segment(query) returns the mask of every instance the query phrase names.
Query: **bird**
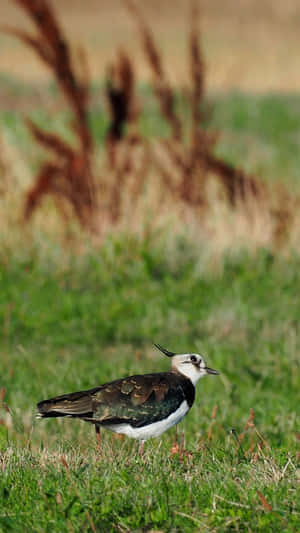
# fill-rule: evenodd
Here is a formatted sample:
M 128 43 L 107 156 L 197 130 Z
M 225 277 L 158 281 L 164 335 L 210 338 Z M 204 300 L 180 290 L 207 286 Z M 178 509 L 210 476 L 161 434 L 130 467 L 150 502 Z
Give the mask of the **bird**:
M 106 428 L 114 432 L 126 435 L 139 441 L 139 454 L 142 455 L 144 442 L 150 438 L 157 437 L 181 421 L 192 407 L 195 397 L 195 387 L 198 380 L 207 374 L 218 375 L 217 371 L 207 366 L 202 355 L 195 353 L 178 354 L 165 349 L 160 345 L 154 343 L 155 347 L 171 359 L 171 368 L 168 372 L 134 375 L 109 382 L 91 389 L 62 395 L 42 401 L 37 404 L 37 418 L 64 417 L 78 418 L 95 425 L 97 438 L 100 443 L 100 428 Z

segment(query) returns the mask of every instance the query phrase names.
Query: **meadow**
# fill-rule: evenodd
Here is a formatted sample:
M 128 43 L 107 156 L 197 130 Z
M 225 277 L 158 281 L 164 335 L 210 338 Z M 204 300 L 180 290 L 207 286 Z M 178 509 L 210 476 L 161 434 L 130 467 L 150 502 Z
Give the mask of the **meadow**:
M 299 328 L 300 302 L 299 210 L 300 116 L 299 73 L 296 54 L 289 53 L 299 45 L 297 4 L 276 1 L 226 2 L 226 8 L 218 1 L 201 3 L 201 47 L 197 49 L 198 32 L 196 10 L 189 23 L 180 0 L 172 2 L 172 17 L 168 0 L 146 2 L 143 11 L 164 54 L 157 54 L 143 27 L 144 44 L 137 46 L 137 36 L 120 0 L 89 0 L 89 9 L 82 9 L 81 0 L 52 0 L 71 47 L 78 87 L 61 48 L 51 55 L 47 43 L 44 56 L 64 61 L 48 71 L 32 52 L 10 35 L 1 35 L 0 88 L 0 532 L 149 532 L 300 532 Z M 153 347 L 154 341 L 178 353 L 200 352 L 209 366 L 218 370 L 220 376 L 208 376 L 198 383 L 195 404 L 186 418 L 175 428 L 146 443 L 143 457 L 138 455 L 138 442 L 103 430 L 98 444 L 93 427 L 81 421 L 68 419 L 36 420 L 36 402 L 59 394 L 86 389 L 126 375 L 168 370 L 170 361 Z M 112 123 L 107 108 L 107 67 L 116 45 L 116 35 L 127 47 L 138 80 L 136 89 L 123 57 L 123 89 L 128 95 L 125 139 L 109 154 L 108 131 Z M 24 221 L 25 196 L 47 156 L 26 125 L 27 116 L 39 127 L 61 136 L 43 138 L 54 162 L 64 168 L 37 206 L 30 220 Z M 88 167 L 96 181 L 97 211 L 92 225 L 72 212 L 90 185 Z M 0 8 L 1 22 L 24 29 L 33 29 L 19 4 L 4 0 Z M 87 47 L 90 67 L 90 104 L 73 105 L 87 78 L 79 67 L 78 41 Z M 235 189 L 239 172 L 228 172 L 234 188 L 230 204 L 225 172 L 213 175 L 215 167 L 204 166 L 212 152 L 222 162 L 242 170 L 243 189 Z M 56 184 L 71 177 L 87 184 L 74 199 L 54 191 Z M 49 17 L 35 17 L 42 30 L 35 52 L 44 44 L 43 35 L 55 35 Z M 185 49 L 188 23 L 193 38 L 189 63 Z M 190 96 L 177 88 L 185 84 L 191 66 Z M 174 166 L 159 167 L 171 153 Z M 110 82 L 118 88 L 122 80 L 111 75 Z M 75 145 L 78 159 L 67 156 Z M 217 131 L 216 146 L 208 140 Z M 203 67 L 202 50 L 209 64 Z M 122 160 L 122 150 L 132 155 Z
M 15 247 L 2 246 L 0 285 L 1 341 L 0 490 L 1 498 L 0 531 L 100 531 L 202 531 L 297 532 L 300 526 L 299 489 L 299 417 L 300 394 L 299 364 L 300 264 L 298 250 L 249 249 L 240 245 L 221 255 L 202 240 L 192 239 L 184 229 L 176 235 L 169 226 L 137 235 L 122 231 L 108 234 L 101 246 L 87 245 L 83 254 L 60 242 L 44 241 L 41 248 L 25 239 L 22 247 L 22 231 Z M 83 422 L 72 420 L 35 421 L 35 404 L 46 397 L 91 387 L 122 376 L 168 369 L 169 361 L 153 348 L 154 341 L 178 352 L 195 351 L 203 354 L 211 366 L 221 372 L 219 377 L 207 377 L 198 384 L 195 405 L 184 421 L 159 439 L 147 442 L 143 459 L 137 455 L 138 442 L 119 438 L 103 430 L 101 448 L 97 449 L 94 429 Z M 287 186 L 296 190 L 299 164 L 300 99 L 296 96 L 230 94 L 213 96 L 216 111 L 210 121 L 224 133 L 217 149 L 229 160 L 244 163 L 251 172 L 259 172 L 268 180 L 286 179 Z M 25 154 L 31 142 L 18 113 L 5 110 L 0 117 L 1 128 L 9 142 Z M 155 137 L 164 127 L 150 100 L 141 119 L 145 134 Z M 105 125 L 97 104 L 90 118 L 96 142 L 101 146 Z M 50 119 L 34 109 L 29 111 L 43 123 Z

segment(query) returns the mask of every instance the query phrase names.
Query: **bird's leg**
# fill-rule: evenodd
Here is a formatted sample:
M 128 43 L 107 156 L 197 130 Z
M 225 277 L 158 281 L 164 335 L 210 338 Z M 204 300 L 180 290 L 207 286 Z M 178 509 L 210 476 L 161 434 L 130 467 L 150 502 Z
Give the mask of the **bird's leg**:
M 145 441 L 143 440 L 142 440 L 139 442 L 138 455 L 142 457 L 143 456 L 144 446 Z
M 97 450 L 100 451 L 101 443 L 100 426 L 99 424 L 95 424 L 95 428 L 97 444 Z

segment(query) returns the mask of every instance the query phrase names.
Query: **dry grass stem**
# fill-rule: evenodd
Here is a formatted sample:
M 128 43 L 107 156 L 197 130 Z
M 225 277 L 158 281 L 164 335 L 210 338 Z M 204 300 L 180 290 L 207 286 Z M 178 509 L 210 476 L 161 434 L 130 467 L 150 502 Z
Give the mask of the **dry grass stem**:
M 25 190 L 25 215 L 28 219 L 35 210 L 35 230 L 41 224 L 41 235 L 46 225 L 48 231 L 51 209 L 45 201 L 49 217 L 38 216 L 36 207 L 50 194 L 64 222 L 50 222 L 54 233 L 64 234 L 65 242 L 71 243 L 74 233 L 71 228 L 73 214 L 84 229 L 92 230 L 95 241 L 99 244 L 107 231 L 116 231 L 121 227 L 140 233 L 145 226 L 145 213 L 151 214 L 152 225 L 161 227 L 164 220 L 177 231 L 187 230 L 193 239 L 214 242 L 214 253 L 220 255 L 234 244 L 238 247 L 244 245 L 247 235 L 247 246 L 255 250 L 261 246 L 269 246 L 282 250 L 288 249 L 289 243 L 297 244 L 299 223 L 298 216 L 299 199 L 290 195 L 284 186 L 272 189 L 256 177 L 214 155 L 219 133 L 207 131 L 205 95 L 206 70 L 201 42 L 200 12 L 197 0 L 190 0 L 189 9 L 188 58 L 190 76 L 188 92 L 175 90 L 168 79 L 166 65 L 157 45 L 151 28 L 143 15 L 140 5 L 134 0 L 124 0 L 137 25 L 143 52 L 151 70 L 153 92 L 158 102 L 161 115 L 169 125 L 169 133 L 164 139 L 148 140 L 138 130 L 138 119 L 141 109 L 136 96 L 136 81 L 134 60 L 123 50 L 119 50 L 113 63 L 109 66 L 105 91 L 110 111 L 110 122 L 106 133 L 105 152 L 95 153 L 94 143 L 88 120 L 89 89 L 89 74 L 86 56 L 81 46 L 77 55 L 80 71 L 78 75 L 74 66 L 74 57 L 59 25 L 49 0 L 15 0 L 27 13 L 35 25 L 36 35 L 16 28 L 1 28 L 19 39 L 32 49 L 50 69 L 72 112 L 72 121 L 70 127 L 75 135 L 75 142 L 66 141 L 61 135 L 45 131 L 28 119 L 27 125 L 35 141 L 51 154 L 37 172 L 33 185 L 29 189 L 24 186 L 17 197 L 10 183 L 17 157 L 5 159 L 5 139 L 0 141 L 4 148 L 0 161 L 0 167 L 5 178 L 1 184 L 2 200 L 8 219 L 5 223 L 9 228 L 13 218 L 15 225 Z M 181 115 L 179 104 L 185 100 L 185 116 Z
M 15 36 L 36 52 L 44 63 L 48 65 L 55 77 L 59 87 L 66 97 L 74 117 L 72 127 L 77 137 L 78 147 L 71 147 L 59 136 L 44 131 L 28 120 L 28 125 L 35 139 L 42 145 L 53 152 L 53 159 L 44 163 L 35 180 L 35 184 L 27 194 L 25 212 L 26 219 L 30 216 L 45 194 L 49 194 L 67 199 L 73 207 L 75 213 L 82 224 L 87 227 L 93 226 L 91 220 L 95 206 L 95 188 L 91 165 L 91 156 L 93 148 L 93 142 L 87 119 L 88 91 L 88 80 L 80 81 L 75 74 L 71 59 L 70 49 L 63 35 L 53 10 L 47 0 L 15 0 L 27 13 L 36 27 L 37 35 L 33 36 L 16 28 L 3 28 L 1 29 Z

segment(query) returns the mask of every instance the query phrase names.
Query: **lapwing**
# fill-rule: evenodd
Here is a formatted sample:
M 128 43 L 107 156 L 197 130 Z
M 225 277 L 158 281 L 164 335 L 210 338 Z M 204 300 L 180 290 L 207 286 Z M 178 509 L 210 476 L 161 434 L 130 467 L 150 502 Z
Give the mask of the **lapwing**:
M 167 372 L 130 376 L 113 381 L 88 390 L 66 394 L 37 403 L 38 418 L 59 417 L 68 417 L 77 418 L 95 424 L 98 440 L 100 427 L 106 428 L 114 432 L 124 434 L 140 441 L 139 453 L 142 453 L 144 443 L 147 439 L 158 436 L 180 422 L 186 415 L 193 405 L 195 397 L 195 386 L 199 379 L 208 374 L 217 375 L 217 371 L 207 367 L 202 356 L 196 353 L 176 354 L 155 343 L 158 349 L 167 356 L 171 358 L 171 370 Z

